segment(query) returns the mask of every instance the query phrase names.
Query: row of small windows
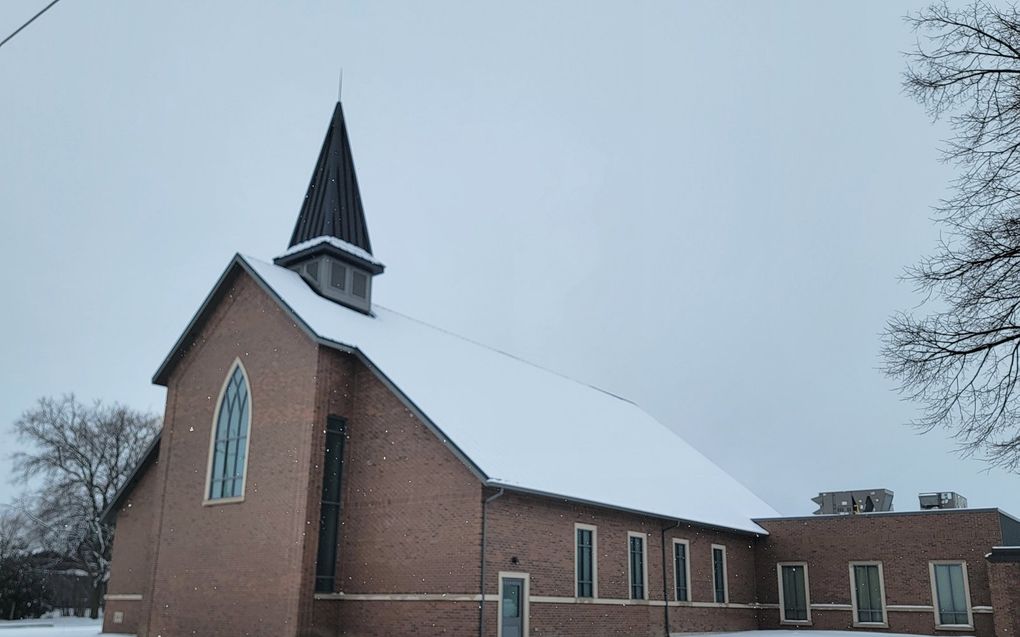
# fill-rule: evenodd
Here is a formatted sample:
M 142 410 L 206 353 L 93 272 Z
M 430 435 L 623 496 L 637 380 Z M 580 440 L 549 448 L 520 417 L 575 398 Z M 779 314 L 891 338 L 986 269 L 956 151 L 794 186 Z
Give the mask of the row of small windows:
M 965 562 L 930 562 L 930 573 L 936 622 L 938 628 L 972 628 L 972 618 Z M 887 626 L 887 612 L 882 565 L 878 562 L 850 563 L 852 609 L 854 624 L 860 626 Z M 781 563 L 777 566 L 780 601 L 781 619 L 784 623 L 801 624 L 810 623 L 810 604 L 807 565 L 803 563 Z
M 576 596 L 580 598 L 597 598 L 596 527 L 578 524 L 575 529 Z M 632 532 L 628 534 L 628 568 L 629 598 L 637 600 L 647 599 L 647 548 L 644 534 Z M 674 540 L 674 566 L 675 600 L 680 601 L 690 601 L 689 541 L 684 540 Z M 728 594 L 726 575 L 726 554 L 724 545 L 712 545 L 713 596 L 716 603 L 728 603 Z
M 972 623 L 965 562 L 932 562 L 931 575 L 937 622 L 939 627 L 970 627 Z M 876 561 L 850 564 L 852 583 L 852 605 L 855 624 L 881 626 L 887 625 L 882 568 Z M 786 563 L 777 565 L 781 616 L 784 623 L 810 623 L 810 610 L 807 565 L 803 563 Z M 575 526 L 576 544 L 576 595 L 580 598 L 597 598 L 596 527 L 581 524 Z M 638 600 L 647 599 L 647 559 L 645 535 L 637 533 L 628 533 L 628 562 L 629 598 Z M 675 601 L 691 602 L 690 589 L 689 541 L 676 539 L 673 543 Z M 728 602 L 726 551 L 724 546 L 712 544 L 712 577 L 714 602 L 722 604 Z

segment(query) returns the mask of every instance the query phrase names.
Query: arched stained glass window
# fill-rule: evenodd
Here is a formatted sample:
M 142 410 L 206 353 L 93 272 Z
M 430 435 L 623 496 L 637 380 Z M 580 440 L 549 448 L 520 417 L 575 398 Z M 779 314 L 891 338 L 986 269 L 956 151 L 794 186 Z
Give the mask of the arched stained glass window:
M 242 497 L 246 465 L 246 453 L 250 422 L 250 400 L 247 380 L 240 364 L 235 364 L 229 376 L 221 397 L 218 408 L 212 452 L 208 496 L 208 500 Z

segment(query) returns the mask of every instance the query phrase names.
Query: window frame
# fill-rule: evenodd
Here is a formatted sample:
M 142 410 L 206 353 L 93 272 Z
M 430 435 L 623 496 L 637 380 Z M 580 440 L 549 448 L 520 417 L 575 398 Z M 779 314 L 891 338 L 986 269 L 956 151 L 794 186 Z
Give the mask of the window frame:
M 787 562 L 777 562 L 777 579 L 779 599 L 780 623 L 784 625 L 799 625 L 803 626 L 812 624 L 810 586 L 808 562 L 787 561 Z M 804 583 L 806 614 L 806 619 L 802 620 L 795 620 L 787 619 L 786 614 L 785 599 L 783 581 L 783 567 L 802 567 L 804 575 Z
M 249 374 L 240 357 L 236 357 L 229 367 L 215 403 L 210 430 L 210 439 L 207 456 L 207 472 L 203 487 L 202 506 L 211 506 L 240 503 L 245 500 L 248 466 L 250 458 L 250 448 L 254 410 L 254 403 Z M 244 463 L 241 478 L 241 487 L 239 496 L 212 498 L 210 494 L 213 478 L 212 472 L 213 468 L 219 417 L 223 401 L 232 378 L 237 368 L 241 371 L 248 397 L 248 418 L 245 424 L 246 430 L 244 454 Z
M 849 571 L 852 612 L 852 625 L 855 627 L 873 627 L 888 628 L 888 606 L 884 581 L 884 574 L 883 563 L 880 561 L 852 561 L 848 563 Z M 882 622 L 863 622 L 859 621 L 859 609 L 857 597 L 857 591 L 855 569 L 856 566 L 877 566 L 877 571 L 879 576 L 880 592 L 882 607 Z
M 717 544 L 712 544 L 710 555 L 711 559 L 712 585 L 712 602 L 715 604 L 729 604 L 728 575 L 727 552 L 725 545 Z M 716 578 L 715 565 L 715 552 L 717 549 L 721 550 L 722 558 L 723 599 L 722 603 L 716 600 L 716 592 L 717 588 L 715 578 Z
M 672 538 L 673 588 L 674 601 L 685 603 L 692 603 L 691 556 L 690 540 L 678 538 Z M 681 544 L 685 546 L 685 562 L 686 599 L 680 599 L 678 593 L 676 558 L 676 545 Z
M 929 564 L 929 570 L 935 626 L 936 630 L 974 630 L 973 608 L 970 591 L 967 564 L 966 560 L 931 560 Z M 961 567 L 964 585 L 964 594 L 966 599 L 968 624 L 943 624 L 941 621 L 935 571 L 936 565 L 957 565 Z
M 647 557 L 648 547 L 647 533 L 628 531 L 627 536 L 626 553 L 628 573 L 627 587 L 628 589 L 628 599 L 632 601 L 649 601 L 648 578 L 648 561 Z M 631 556 L 631 539 L 636 537 L 642 539 L 642 589 L 643 597 L 637 598 L 633 597 L 633 585 L 634 579 L 632 571 Z
M 581 523 L 575 523 L 573 533 L 574 557 L 574 597 L 578 599 L 598 599 L 598 539 L 597 526 Z M 591 532 L 592 536 L 592 595 L 589 597 L 583 597 L 578 594 L 578 573 L 579 559 L 578 534 L 578 530 L 586 530 Z

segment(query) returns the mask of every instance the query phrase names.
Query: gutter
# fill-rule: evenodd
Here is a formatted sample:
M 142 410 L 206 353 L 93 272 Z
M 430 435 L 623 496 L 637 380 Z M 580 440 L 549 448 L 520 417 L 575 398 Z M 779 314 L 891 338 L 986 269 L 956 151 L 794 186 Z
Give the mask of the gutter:
M 504 495 L 505 489 L 501 487 L 496 493 L 484 500 L 482 512 L 481 550 L 480 561 L 480 594 L 479 615 L 479 637 L 484 637 L 485 591 L 485 567 L 486 545 L 487 521 L 487 508 L 489 503 Z
M 661 532 L 660 546 L 662 558 L 661 562 L 662 570 L 662 583 L 664 607 L 664 618 L 665 636 L 670 637 L 669 606 L 668 602 L 667 577 L 666 556 L 665 535 L 667 531 L 678 528 L 682 523 L 677 520 L 671 527 L 662 527 Z

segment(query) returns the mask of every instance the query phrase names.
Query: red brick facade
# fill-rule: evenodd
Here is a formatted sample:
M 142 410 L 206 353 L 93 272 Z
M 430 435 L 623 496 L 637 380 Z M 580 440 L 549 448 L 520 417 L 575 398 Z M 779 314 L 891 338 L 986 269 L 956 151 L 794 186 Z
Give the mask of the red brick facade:
M 780 628 L 777 564 L 781 562 L 806 562 L 810 587 L 811 627 L 819 629 L 852 629 L 850 562 L 875 561 L 882 564 L 889 631 L 907 633 L 936 634 L 933 594 L 929 566 L 929 561 L 948 560 L 966 562 L 975 630 L 964 633 L 990 637 L 993 633 L 992 595 L 985 556 L 1002 538 L 999 512 L 994 510 L 947 510 L 897 514 L 892 513 L 765 520 L 759 522 L 771 534 L 758 542 L 757 563 L 759 602 L 769 607 L 761 613 L 761 627 Z M 938 634 L 955 634 L 959 632 L 938 628 Z
M 812 604 L 850 605 L 848 561 L 862 559 L 883 561 L 888 605 L 928 608 L 889 611 L 892 631 L 934 633 L 928 560 L 967 560 L 977 636 L 1017 636 L 1015 592 L 1020 576 L 1013 565 L 986 566 L 983 555 L 1002 539 L 996 512 L 977 511 L 947 514 L 763 520 L 767 539 L 553 498 L 485 488 L 475 473 L 384 379 L 357 355 L 317 344 L 254 279 L 235 267 L 167 376 L 167 406 L 158 462 L 150 466 L 120 510 L 105 628 L 109 633 L 135 631 L 142 637 L 189 635 L 313 636 L 478 635 L 482 619 L 486 637 L 497 637 L 500 573 L 527 574 L 529 635 L 657 637 L 670 632 L 700 632 L 778 627 L 776 561 L 808 562 Z M 230 504 L 204 503 L 216 399 L 235 360 L 241 360 L 251 386 L 251 428 L 244 501 Z M 315 595 L 314 589 L 326 418 L 340 416 L 346 423 L 336 594 Z M 576 598 L 575 523 L 596 527 L 597 600 Z M 646 600 L 630 600 L 628 533 L 639 533 L 645 540 Z M 673 539 L 689 541 L 690 601 L 675 600 Z M 726 547 L 728 602 L 714 602 L 712 545 Z M 848 628 L 849 609 L 812 610 L 813 628 Z M 485 519 L 484 620 L 479 615 L 483 514 Z M 123 612 L 121 624 L 113 624 L 114 612 Z
M 157 493 L 157 471 L 155 466 L 147 466 L 132 489 L 117 514 L 117 540 L 113 547 L 110 578 L 104 616 L 106 632 L 138 633 L 145 614 L 143 602 L 150 596 L 152 544 L 152 525 L 158 504 Z
M 1020 613 L 1017 608 L 1017 598 L 1020 593 L 1020 562 L 990 562 L 988 571 L 991 588 L 992 605 L 995 610 L 994 623 L 996 637 L 1015 637 L 1020 634 Z

